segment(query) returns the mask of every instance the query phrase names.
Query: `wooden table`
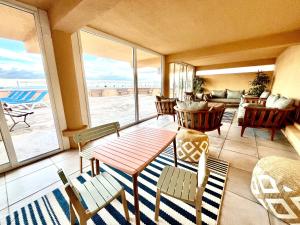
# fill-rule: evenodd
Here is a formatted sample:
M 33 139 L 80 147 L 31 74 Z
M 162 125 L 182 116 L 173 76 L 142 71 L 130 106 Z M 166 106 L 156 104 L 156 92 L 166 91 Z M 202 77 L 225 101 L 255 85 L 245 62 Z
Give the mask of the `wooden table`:
M 93 147 L 94 151 L 93 155 L 96 160 L 96 173 L 99 174 L 99 161 L 126 173 L 132 176 L 133 180 L 134 203 L 135 207 L 136 224 L 140 224 L 139 198 L 138 195 L 138 175 L 163 151 L 173 142 L 174 148 L 174 163 L 177 167 L 176 144 L 176 132 L 153 128 L 142 128 L 124 135 L 108 143 Z

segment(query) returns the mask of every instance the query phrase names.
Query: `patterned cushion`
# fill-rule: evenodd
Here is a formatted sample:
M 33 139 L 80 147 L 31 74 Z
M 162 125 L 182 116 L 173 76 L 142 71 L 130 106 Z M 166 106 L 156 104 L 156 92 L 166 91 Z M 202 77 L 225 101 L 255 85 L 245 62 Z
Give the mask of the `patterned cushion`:
M 196 163 L 198 162 L 202 152 L 204 151 L 208 154 L 208 148 L 209 144 L 207 135 L 199 131 L 192 130 L 188 129 L 181 129 L 177 135 L 176 139 L 177 147 L 177 155 L 179 159 L 184 160 L 190 162 Z
M 251 183 L 251 190 L 253 194 L 260 203 L 261 204 L 276 217 L 290 224 L 300 224 L 300 161 L 274 156 L 270 157 L 266 157 L 258 161 L 253 171 Z
M 212 90 L 211 92 L 212 98 L 226 98 L 226 90 Z
M 269 108 L 274 108 L 274 105 L 275 101 L 280 97 L 277 95 L 273 95 L 273 94 L 269 96 L 266 101 L 266 107 Z
M 208 103 L 203 101 L 199 102 L 180 101 L 177 101 L 177 107 L 182 110 L 201 110 L 208 109 Z
M 288 108 L 288 107 L 293 105 L 294 101 L 293 99 L 289 99 L 284 97 L 281 97 L 275 101 L 273 105 L 274 108 L 283 109 Z
M 233 91 L 231 90 L 227 90 L 227 98 L 230 99 L 240 99 L 244 93 L 244 90 Z

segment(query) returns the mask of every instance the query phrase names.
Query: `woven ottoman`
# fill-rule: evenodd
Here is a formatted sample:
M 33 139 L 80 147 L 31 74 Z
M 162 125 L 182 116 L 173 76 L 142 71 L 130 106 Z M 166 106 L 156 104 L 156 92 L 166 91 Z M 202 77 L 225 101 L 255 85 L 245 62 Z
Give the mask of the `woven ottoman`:
M 181 129 L 178 133 L 176 137 L 177 149 L 177 155 L 178 159 L 193 163 L 198 163 L 200 157 L 202 152 L 204 151 L 208 154 L 208 148 L 209 144 L 207 135 L 199 131 L 187 129 Z
M 253 194 L 260 203 L 269 211 L 275 216 L 280 219 L 290 224 L 300 224 L 300 161 L 274 156 L 266 157 L 259 160 L 255 167 L 253 171 L 251 183 L 251 190 Z

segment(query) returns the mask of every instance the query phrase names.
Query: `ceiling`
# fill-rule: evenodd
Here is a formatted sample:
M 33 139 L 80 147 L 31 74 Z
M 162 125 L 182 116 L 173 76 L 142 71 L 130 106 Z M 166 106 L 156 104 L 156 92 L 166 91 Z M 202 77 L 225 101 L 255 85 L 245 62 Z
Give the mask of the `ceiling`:
M 248 1 L 244 0 L 157 0 L 150 1 L 140 0 L 123 0 L 110 10 L 104 13 L 89 23 L 91 27 L 128 40 L 149 48 L 166 55 L 193 49 L 216 45 L 278 33 L 300 29 L 300 0 L 252 0 Z
M 105 5 L 105 1 L 99 0 L 79 0 L 59 2 L 62 6 L 58 5 L 58 0 L 19 0 L 49 11 L 56 15 L 55 10 L 62 13 L 63 29 L 69 31 L 76 27 L 74 20 L 80 21 L 80 27 L 83 24 L 120 38 L 137 44 L 165 55 L 171 55 L 191 51 L 195 49 L 207 49 L 217 46 L 259 38 L 282 33 L 300 30 L 300 0 L 205 0 L 115 0 L 109 7 Z M 183 61 L 199 66 L 251 60 L 277 57 L 288 45 L 278 45 L 277 48 L 262 48 L 252 49 L 226 53 L 219 52 L 213 56 L 201 57 L 194 56 L 192 60 L 182 58 Z M 68 13 L 68 4 L 73 6 Z M 68 25 L 73 27 L 68 29 Z

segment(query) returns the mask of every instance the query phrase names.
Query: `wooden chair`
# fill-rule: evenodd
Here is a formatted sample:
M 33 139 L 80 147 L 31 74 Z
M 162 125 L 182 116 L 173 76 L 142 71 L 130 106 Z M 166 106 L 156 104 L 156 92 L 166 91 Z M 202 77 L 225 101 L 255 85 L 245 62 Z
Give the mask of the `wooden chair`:
M 222 125 L 222 119 L 225 109 L 224 105 L 220 107 L 216 107 L 210 110 L 193 110 L 179 109 L 176 105 L 175 109 L 177 112 L 178 123 L 179 129 L 182 127 L 189 129 L 192 129 L 197 130 L 203 132 L 215 130 L 217 129 L 220 136 L 220 128 Z
M 280 129 L 284 127 L 287 123 L 287 121 L 289 117 L 293 112 L 295 108 L 291 107 L 286 109 L 268 108 L 264 107 L 259 107 L 247 106 L 249 107 L 245 107 L 245 113 L 243 118 L 239 118 L 238 123 L 242 128 L 241 131 L 241 136 L 243 136 L 244 132 L 247 127 L 256 128 L 266 128 L 271 129 L 271 139 L 273 142 L 276 129 Z
M 252 96 L 243 96 L 241 100 L 242 103 L 247 103 L 256 104 L 260 105 L 265 106 L 267 99 L 268 98 L 264 98 Z
M 176 106 L 176 99 L 167 99 L 160 101 L 156 101 L 155 103 L 157 111 L 157 118 L 162 115 L 172 115 L 173 117 L 174 122 L 175 122 L 175 118 L 176 112 L 174 109 L 174 106 Z
M 123 206 L 126 220 L 129 221 L 129 216 L 125 192 L 123 188 L 109 173 L 105 172 L 92 178 L 92 179 L 82 184 L 79 182 L 72 182 L 65 176 L 64 172 L 60 169 L 58 173 L 63 183 L 70 202 L 70 221 L 71 225 L 74 225 L 76 221 L 76 217 L 75 212 L 76 212 L 79 218 L 79 225 L 86 225 L 88 220 L 99 211 L 107 205 L 112 201 L 118 197 L 121 196 Z M 85 207 L 83 204 L 84 201 Z
M 186 170 L 175 167 L 170 166 L 166 166 L 163 170 L 161 174 L 157 183 L 156 205 L 155 212 L 155 221 L 158 221 L 159 214 L 160 208 L 160 198 L 161 194 L 164 194 L 186 202 L 186 203 L 194 205 L 196 209 L 196 224 L 198 225 L 202 224 L 201 214 L 202 196 L 209 177 L 209 171 L 206 167 L 206 161 L 207 157 L 205 152 L 203 152 L 199 160 L 198 166 L 198 170 L 197 174 Z
M 98 139 L 113 133 L 117 133 L 118 138 L 119 136 L 119 132 L 120 126 L 119 122 L 114 122 L 110 123 L 87 129 L 78 133 L 74 135 L 73 139 L 78 145 L 80 161 L 80 173 L 82 173 L 82 162 L 83 158 L 89 160 L 91 165 L 91 172 L 93 177 L 95 175 L 95 171 L 94 164 L 95 160 L 93 156 L 92 155 L 92 150 L 91 148 L 83 149 L 84 144 L 85 144 L 90 141 Z

